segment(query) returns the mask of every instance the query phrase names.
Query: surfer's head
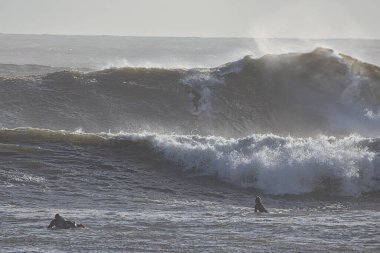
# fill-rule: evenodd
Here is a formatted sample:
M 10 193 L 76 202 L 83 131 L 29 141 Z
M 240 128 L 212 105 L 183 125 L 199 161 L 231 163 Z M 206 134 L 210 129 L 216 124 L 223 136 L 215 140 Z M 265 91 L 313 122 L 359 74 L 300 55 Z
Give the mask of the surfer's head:
M 57 219 L 61 216 L 58 214 L 56 214 L 55 217 Z
M 261 203 L 261 199 L 260 196 L 256 196 L 255 203 Z

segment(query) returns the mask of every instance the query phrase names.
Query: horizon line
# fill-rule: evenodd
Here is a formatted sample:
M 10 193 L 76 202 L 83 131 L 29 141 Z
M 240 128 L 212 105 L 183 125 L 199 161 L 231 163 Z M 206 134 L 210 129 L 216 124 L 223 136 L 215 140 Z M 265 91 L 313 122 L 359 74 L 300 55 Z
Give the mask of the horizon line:
M 289 40 L 293 39 L 304 40 L 380 40 L 380 38 L 366 38 L 344 37 L 339 37 L 323 38 L 313 37 L 309 38 L 305 37 L 259 37 L 237 36 L 226 37 L 222 36 L 189 36 L 155 35 L 125 35 L 103 34 L 62 34 L 56 33 L 58 34 L 52 33 L 6 33 L 0 32 L 0 35 L 11 35 L 22 36 L 22 35 L 29 36 L 48 36 L 81 37 L 121 37 L 144 38 L 176 38 L 180 39 L 182 38 L 205 39 L 264 39 L 278 39 Z

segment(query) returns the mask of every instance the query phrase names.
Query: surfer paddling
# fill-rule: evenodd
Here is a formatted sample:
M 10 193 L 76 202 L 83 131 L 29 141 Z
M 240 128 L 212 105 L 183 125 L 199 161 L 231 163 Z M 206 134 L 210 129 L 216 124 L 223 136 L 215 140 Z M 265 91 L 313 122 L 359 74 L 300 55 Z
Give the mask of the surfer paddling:
M 260 196 L 256 196 L 255 203 L 255 214 L 258 210 L 260 212 L 264 212 L 268 213 L 268 212 L 265 208 L 261 202 L 261 200 Z
M 54 228 L 52 227 L 64 229 L 75 228 L 82 228 L 86 227 L 82 224 L 77 224 L 74 222 L 65 220 L 63 217 L 58 214 L 56 214 L 55 217 L 50 223 L 47 228 Z

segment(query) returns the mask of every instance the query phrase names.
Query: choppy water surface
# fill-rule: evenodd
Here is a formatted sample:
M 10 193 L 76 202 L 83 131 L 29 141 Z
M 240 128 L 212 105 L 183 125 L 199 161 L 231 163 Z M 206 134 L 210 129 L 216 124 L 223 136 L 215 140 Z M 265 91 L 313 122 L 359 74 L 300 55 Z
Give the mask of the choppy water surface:
M 326 41 L 272 40 L 266 43 L 247 39 L 193 39 L 26 36 L 0 35 L 0 88 L 0 247 L 2 252 L 284 252 L 380 252 L 379 220 L 380 216 L 379 96 L 380 92 L 379 41 Z M 56 212 L 67 219 L 85 224 L 87 228 L 62 230 L 46 228 Z M 260 193 L 269 214 L 254 213 L 254 197 Z M 316 46 L 331 46 L 333 50 Z M 276 53 L 260 57 L 269 51 Z M 90 40 L 92 47 L 85 48 Z

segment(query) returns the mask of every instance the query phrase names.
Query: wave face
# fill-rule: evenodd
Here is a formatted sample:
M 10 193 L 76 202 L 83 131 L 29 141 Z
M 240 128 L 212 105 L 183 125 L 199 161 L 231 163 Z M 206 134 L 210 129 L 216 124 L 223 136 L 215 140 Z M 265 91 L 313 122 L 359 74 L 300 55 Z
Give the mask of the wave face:
M 282 137 L 274 135 L 253 135 L 238 139 L 218 137 L 204 137 L 196 135 L 166 135 L 150 133 L 90 134 L 85 133 L 23 128 L 24 129 L 6 129 L 0 130 L 0 142 L 22 143 L 25 145 L 1 145 L 0 149 L 5 153 L 22 152 L 24 157 L 37 152 L 42 154 L 44 149 L 31 149 L 31 143 L 37 143 L 41 147 L 46 147 L 47 143 L 70 147 L 61 149 L 64 156 L 70 156 L 68 152 L 75 144 L 77 150 L 81 145 L 86 150 L 94 149 L 96 153 L 101 153 L 104 147 L 115 151 L 108 152 L 106 158 L 112 161 L 114 154 L 116 160 L 120 160 L 120 153 L 116 150 L 122 150 L 128 154 L 128 160 L 134 160 L 136 156 L 145 161 L 156 161 L 157 167 L 160 161 L 170 161 L 172 165 L 164 164 L 164 168 L 180 169 L 194 175 L 217 178 L 222 181 L 243 188 L 254 188 L 268 194 L 280 195 L 287 194 L 306 194 L 310 193 L 325 196 L 355 196 L 368 193 L 374 193 L 380 191 L 380 140 L 353 136 L 339 138 L 322 136 L 317 138 L 302 138 Z M 25 180 L 22 175 L 19 180 Z M 56 151 L 54 156 L 59 156 Z M 48 164 L 52 163 L 51 157 Z
M 378 135 L 380 130 L 380 67 L 364 63 L 348 56 L 335 54 L 332 50 L 319 48 L 311 52 L 302 54 L 267 55 L 256 60 L 248 56 L 240 60 L 216 68 L 204 69 L 186 69 L 132 68 L 110 69 L 88 73 L 68 71 L 62 71 L 26 77 L 0 77 L 1 126 L 7 128 L 26 127 L 73 130 L 80 128 L 88 132 L 115 131 L 130 131 L 175 132 L 181 134 L 193 134 L 229 136 L 245 136 L 254 133 L 270 133 L 283 135 L 306 136 L 355 133 L 367 136 Z
M 380 115 L 380 68 L 326 48 L 318 48 L 308 53 L 292 53 L 277 55 L 267 55 L 256 59 L 249 56 L 214 68 L 183 69 L 143 68 L 115 68 L 96 71 L 75 71 L 38 65 L 2 65 L 10 74 L 0 75 L 0 128 L 0 149 L 9 155 L 25 143 L 56 143 L 63 146 L 62 150 L 71 150 L 64 145 L 86 145 L 101 155 L 101 146 L 127 150 L 128 156 L 143 157 L 144 161 L 169 161 L 174 169 L 207 178 L 212 177 L 241 188 L 253 188 L 268 194 L 313 194 L 355 196 L 368 193 L 377 193 L 380 189 L 379 153 Z M 29 149 L 18 151 L 28 153 Z M 23 75 L 30 72 L 34 75 Z

